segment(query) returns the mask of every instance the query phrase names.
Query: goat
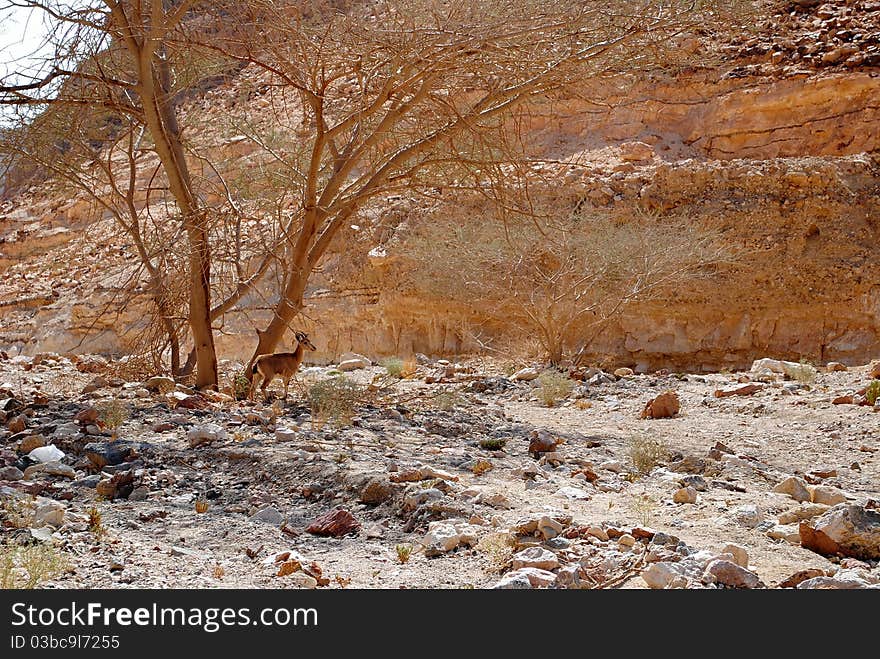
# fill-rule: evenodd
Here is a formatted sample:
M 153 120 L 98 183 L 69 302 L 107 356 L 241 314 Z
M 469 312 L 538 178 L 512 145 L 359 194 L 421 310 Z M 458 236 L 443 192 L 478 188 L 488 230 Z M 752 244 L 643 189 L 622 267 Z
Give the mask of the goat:
M 262 381 L 260 386 L 261 394 L 265 398 L 267 387 L 275 377 L 279 376 L 283 379 L 284 387 L 284 399 L 287 400 L 289 382 L 298 370 L 303 360 L 305 348 L 315 352 L 315 347 L 304 332 L 298 331 L 294 333 L 298 344 L 294 352 L 286 352 L 261 355 L 254 360 L 251 372 L 251 382 L 248 399 L 252 399 L 257 383 L 257 375 Z

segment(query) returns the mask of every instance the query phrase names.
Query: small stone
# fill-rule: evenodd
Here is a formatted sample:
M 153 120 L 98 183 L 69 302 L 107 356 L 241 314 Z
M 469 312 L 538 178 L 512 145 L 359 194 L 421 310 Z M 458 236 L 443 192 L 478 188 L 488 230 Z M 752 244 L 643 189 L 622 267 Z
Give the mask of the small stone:
M 46 446 L 46 440 L 43 435 L 37 434 L 38 435 L 33 435 L 23 438 L 20 442 L 18 448 L 19 453 L 27 454 L 35 449 Z
M 799 502 L 810 501 L 810 493 L 802 479 L 792 476 L 781 482 L 773 488 L 773 492 L 785 494 Z
M 293 429 L 286 427 L 281 426 L 275 429 L 275 437 L 276 441 L 280 442 L 284 442 L 293 441 L 297 438 L 297 431 Z
M 521 369 L 510 376 L 510 379 L 514 381 L 531 381 L 537 379 L 540 374 L 537 369 L 530 367 Z
M 343 359 L 338 363 L 337 368 L 339 371 L 348 372 L 367 368 L 371 365 L 371 361 L 362 355 L 354 355 L 349 358 Z
M 708 491 L 708 484 L 704 477 L 698 474 L 694 474 L 683 477 L 679 482 L 683 487 L 690 487 L 699 492 L 704 492 Z
M 14 466 L 8 466 L 0 468 L 0 480 L 11 481 L 21 480 L 23 477 L 23 472 L 19 469 Z
M 434 557 L 453 550 L 459 546 L 461 540 L 459 532 L 453 524 L 446 522 L 433 522 L 429 524 L 428 532 L 422 540 L 425 550 L 425 557 Z
M 538 568 L 544 570 L 552 570 L 559 567 L 559 561 L 557 556 L 552 552 L 542 547 L 530 547 L 513 555 L 512 562 L 512 566 L 514 570 L 526 567 Z
M 512 571 L 504 575 L 492 588 L 495 589 L 532 589 L 533 587 L 527 574 L 519 571 Z
M 686 588 L 688 584 L 688 580 L 681 568 L 680 564 L 672 562 L 656 562 L 651 564 L 648 568 L 642 571 L 641 578 L 650 588 L 655 589 Z
M 55 501 L 38 505 L 34 511 L 34 523 L 35 527 L 51 526 L 56 528 L 61 526 L 64 522 L 65 509 L 61 504 Z
M 823 505 L 834 506 L 847 501 L 845 494 L 838 489 L 830 486 L 815 486 L 810 488 L 811 500 L 814 503 Z
M 60 476 L 73 479 L 77 476 L 73 468 L 56 461 L 32 465 L 26 468 L 23 475 L 25 480 L 32 480 L 35 475 L 44 474 L 56 476 Z
M 143 382 L 143 387 L 152 392 L 163 393 L 163 394 L 174 390 L 176 386 L 176 382 L 173 378 L 165 376 L 153 376 Z
M 83 449 L 84 454 L 97 469 L 102 469 L 109 465 L 117 465 L 122 463 L 134 456 L 136 452 L 134 446 L 127 442 L 94 442 L 86 445 Z
M 380 504 L 390 499 L 394 493 L 394 489 L 388 480 L 377 477 L 373 477 L 368 480 L 361 489 L 359 495 L 359 501 L 364 504 L 373 505 Z
M 280 526 L 284 520 L 284 516 L 275 507 L 268 506 L 258 511 L 249 517 L 250 521 L 260 522 L 276 526 Z
M 655 154 L 653 147 L 644 142 L 638 141 L 623 142 L 620 146 L 620 159 L 626 162 L 646 162 L 652 160 Z
M 14 417 L 7 423 L 7 427 L 10 432 L 15 433 L 24 431 L 27 427 L 27 417 L 23 415 L 19 415 Z
M 527 578 L 532 588 L 550 587 L 556 582 L 557 575 L 552 572 L 542 569 L 531 567 L 525 567 L 511 572 L 505 576 L 510 576 L 514 575 L 518 576 L 523 575 Z
M 673 497 L 673 501 L 676 503 L 695 504 L 697 501 L 697 491 L 692 487 L 684 487 L 676 491 Z
M 634 546 L 636 542 L 635 538 L 629 534 L 625 534 L 618 539 L 618 543 L 619 547 L 624 548 L 630 548 Z
M 733 558 L 733 562 L 744 568 L 748 568 L 749 562 L 749 556 L 746 548 L 740 545 L 733 543 L 728 543 L 722 548 L 721 553 L 731 555 Z
M 563 532 L 564 528 L 562 524 L 552 518 L 544 515 L 539 521 L 537 527 L 538 532 L 542 535 L 545 540 L 549 540 L 559 535 Z
M 587 530 L 588 535 L 596 538 L 602 541 L 608 541 L 609 537 L 606 531 L 600 527 L 596 526 L 590 526 Z
M 667 391 L 652 399 L 647 402 L 641 415 L 642 419 L 652 419 L 671 418 L 677 415 L 680 410 L 680 402 L 676 393 L 672 391 Z
M 531 432 L 528 450 L 534 457 L 538 457 L 541 453 L 554 452 L 559 442 L 558 438 L 543 430 L 536 430 Z
M 617 369 L 613 372 L 615 376 L 619 378 L 628 377 L 634 375 L 633 369 L 627 367 L 623 367 Z
M 710 562 L 706 568 L 703 578 L 705 583 L 719 583 L 726 586 L 737 588 L 756 588 L 762 585 L 757 574 L 740 566 L 733 562 L 721 559 L 717 559 Z
M 341 508 L 336 508 L 315 519 L 306 529 L 307 532 L 319 536 L 327 536 L 338 537 L 355 531 L 361 526 L 352 514 Z
M 847 371 L 847 366 L 839 362 L 832 361 L 827 363 L 826 368 L 826 372 L 838 372 Z
M 227 433 L 221 426 L 211 423 L 196 426 L 187 431 L 186 436 L 190 446 L 194 448 L 203 444 L 210 443 L 227 439 Z

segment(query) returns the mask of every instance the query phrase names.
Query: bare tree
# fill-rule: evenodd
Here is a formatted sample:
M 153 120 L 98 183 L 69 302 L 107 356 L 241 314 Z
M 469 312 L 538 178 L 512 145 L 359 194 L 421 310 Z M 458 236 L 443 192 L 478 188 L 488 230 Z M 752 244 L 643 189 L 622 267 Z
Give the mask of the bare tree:
M 197 358 L 196 386 L 217 386 L 217 362 L 211 325 L 211 252 L 208 209 L 201 203 L 193 182 L 177 117 L 176 92 L 181 86 L 181 67 L 174 68 L 171 62 L 189 64 L 186 53 L 177 50 L 180 29 L 184 19 L 196 3 L 192 0 L 169 2 L 161 0 L 111 0 L 69 3 L 58 0 L 9 0 L 3 7 L 27 7 L 42 12 L 51 29 L 43 50 L 48 52 L 42 66 L 18 72 L 12 81 L 0 83 L 0 102 L 39 109 L 66 108 L 97 116 L 119 116 L 144 128 L 149 139 L 149 148 L 158 156 L 164 180 L 176 206 L 187 244 L 189 309 L 188 320 Z M 104 138 L 112 140 L 112 130 Z
M 250 136 L 267 150 L 287 173 L 294 215 L 283 227 L 284 280 L 270 323 L 260 334 L 254 356 L 273 351 L 300 310 L 309 278 L 342 228 L 372 200 L 394 194 L 493 186 L 493 176 L 516 173 L 507 128 L 518 120 L 530 100 L 557 93 L 575 80 L 657 62 L 657 52 L 668 52 L 667 39 L 688 26 L 694 3 L 677 1 L 547 3 L 539 0 L 454 0 L 442 3 L 425 0 L 398 0 L 354 5 L 343 14 L 330 3 L 279 3 L 256 1 L 217 6 L 218 21 L 233 21 L 238 27 L 238 38 L 202 43 L 228 56 L 260 67 L 266 74 L 254 93 L 269 96 L 274 111 L 262 123 L 251 121 Z
M 405 258 L 405 275 L 401 278 L 412 295 L 449 301 L 471 310 L 491 324 L 496 332 L 535 340 L 551 363 L 560 364 L 566 357 L 577 363 L 609 321 L 621 314 L 632 303 L 653 300 L 685 282 L 711 276 L 718 265 L 730 262 L 734 255 L 724 247 L 717 232 L 679 220 L 670 222 L 646 215 L 622 219 L 600 214 L 587 215 L 579 212 L 565 217 L 563 204 L 556 203 L 563 217 L 543 224 L 541 232 L 536 230 L 533 216 L 507 217 L 508 222 L 462 223 L 459 217 L 468 210 L 440 207 L 432 211 L 432 220 L 423 222 L 403 240 L 401 251 Z

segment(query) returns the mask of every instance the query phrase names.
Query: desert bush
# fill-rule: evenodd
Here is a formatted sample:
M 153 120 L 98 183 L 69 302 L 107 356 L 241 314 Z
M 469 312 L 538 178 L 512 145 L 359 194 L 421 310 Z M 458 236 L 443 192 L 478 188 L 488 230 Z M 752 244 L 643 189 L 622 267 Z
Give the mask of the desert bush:
M 574 386 L 574 382 L 566 375 L 554 369 L 548 369 L 540 374 L 537 380 L 539 384 L 539 389 L 538 393 L 543 404 L 548 407 L 553 407 L 561 400 L 567 397 L 571 392 Z
M 643 475 L 647 474 L 668 456 L 668 448 L 663 440 L 655 439 L 642 435 L 638 435 L 630 439 L 628 452 L 637 473 Z
M 104 426 L 111 430 L 111 440 L 115 440 L 118 435 L 118 429 L 130 416 L 130 411 L 128 406 L 124 401 L 115 398 L 100 403 L 95 406 L 99 413 L 98 419 Z
M 404 371 L 404 366 L 405 364 L 403 360 L 397 357 L 390 357 L 383 360 L 381 364 L 386 370 L 387 373 L 392 377 L 401 378 Z
M 873 380 L 869 384 L 866 389 L 865 394 L 866 399 L 869 404 L 874 405 L 880 397 L 880 380 Z
M 102 522 L 102 515 L 97 506 L 92 506 L 88 511 L 88 530 L 94 535 L 96 540 L 100 541 L 106 535 L 106 529 Z
M 365 393 L 365 388 L 345 376 L 338 376 L 314 383 L 308 388 L 307 398 L 314 421 L 319 428 L 329 420 L 337 427 L 343 427 L 349 425 L 358 404 L 362 399 Z
M 797 366 L 788 367 L 788 372 L 791 378 L 804 385 L 813 383 L 817 376 L 817 370 L 814 366 L 802 360 Z
M 24 497 L 4 497 L 0 503 L 0 517 L 4 526 L 14 528 L 30 528 L 34 522 L 34 499 L 31 495 Z
M 63 574 L 68 568 L 68 563 L 65 557 L 60 552 L 50 545 L 39 544 L 30 546 L 6 545 L 0 545 L 0 589 L 33 589 L 41 583 Z
M 243 372 L 233 374 L 231 387 L 234 399 L 237 400 L 246 400 L 250 391 L 250 387 L 251 383 Z
M 629 501 L 629 510 L 633 513 L 640 524 L 647 527 L 651 526 L 652 517 L 657 508 L 657 502 L 647 494 L 640 494 L 632 497 Z
M 462 397 L 458 392 L 451 389 L 445 389 L 433 396 L 433 406 L 440 411 L 450 411 L 462 403 Z
M 514 551 L 515 541 L 511 535 L 506 533 L 491 533 L 480 539 L 477 545 L 476 549 L 485 554 L 489 562 L 490 571 L 499 572 L 503 571 L 511 559 Z

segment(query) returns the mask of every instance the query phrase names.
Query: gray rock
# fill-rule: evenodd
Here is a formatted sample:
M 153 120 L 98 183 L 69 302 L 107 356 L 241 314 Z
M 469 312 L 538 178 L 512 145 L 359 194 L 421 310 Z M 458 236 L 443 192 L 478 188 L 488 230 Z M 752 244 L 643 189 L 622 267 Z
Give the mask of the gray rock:
M 276 441 L 281 442 L 286 442 L 295 440 L 297 437 L 297 431 L 293 429 L 286 427 L 277 427 L 275 431 L 275 437 Z
M 755 528 L 763 521 L 764 515 L 757 505 L 750 504 L 737 507 L 731 512 L 731 518 L 739 524 L 748 528 Z
M 59 462 L 48 462 L 46 463 L 32 465 L 27 468 L 24 473 L 24 479 L 30 480 L 35 476 L 42 474 L 65 477 L 72 479 L 76 478 L 76 473 L 72 467 L 63 464 Z
M 533 587 L 527 574 L 515 571 L 506 574 L 491 588 L 496 589 L 532 589 Z
M 803 545 L 820 553 L 838 553 L 864 560 L 872 560 L 880 558 L 880 510 L 871 509 L 858 505 L 838 504 L 813 521 L 808 529 L 806 523 L 801 525 L 800 536 Z
M 266 506 L 249 517 L 250 521 L 260 522 L 276 526 L 280 526 L 284 520 L 284 516 L 278 510 L 270 506 Z
M 13 466 L 8 466 L 6 467 L 0 468 L 0 480 L 13 481 L 19 480 L 23 478 L 23 472 L 17 468 Z

